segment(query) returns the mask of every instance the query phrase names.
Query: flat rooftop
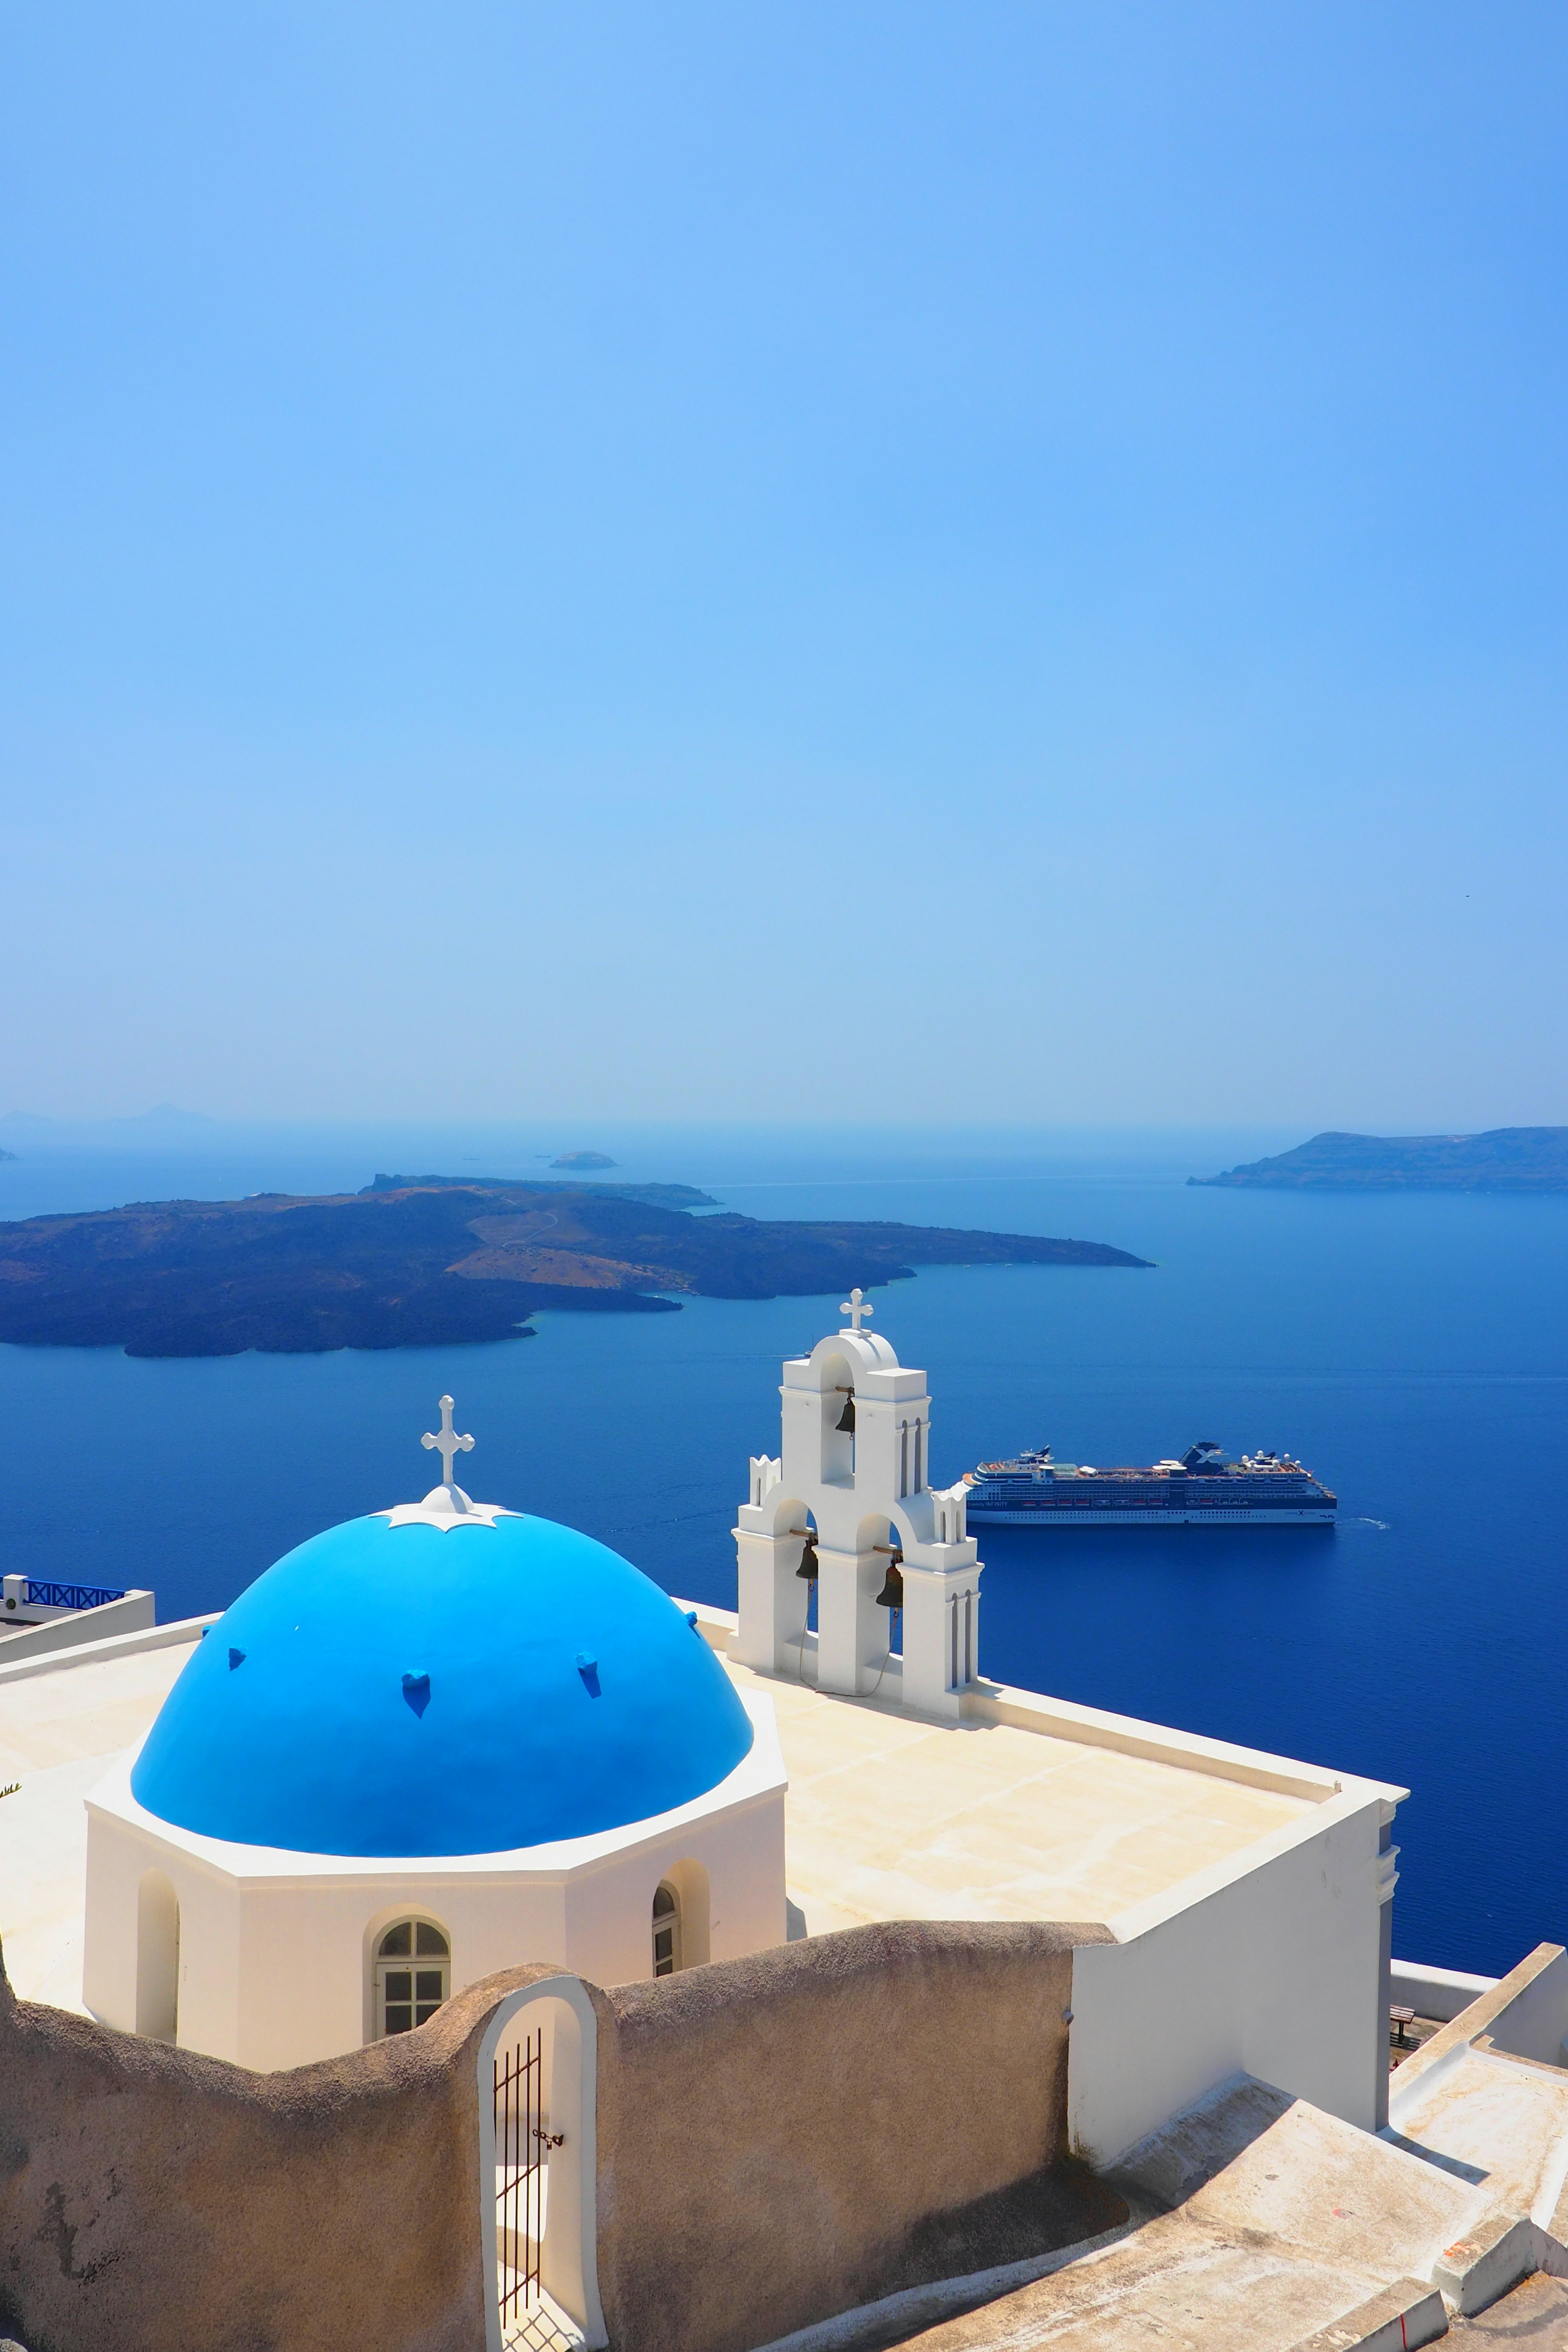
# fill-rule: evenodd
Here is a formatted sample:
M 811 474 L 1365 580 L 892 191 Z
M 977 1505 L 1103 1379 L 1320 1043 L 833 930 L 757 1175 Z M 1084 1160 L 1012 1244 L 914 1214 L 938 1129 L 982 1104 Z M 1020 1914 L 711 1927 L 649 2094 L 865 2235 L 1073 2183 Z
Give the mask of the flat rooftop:
M 773 1698 L 788 1773 L 786 1874 L 795 1936 L 900 1917 L 1104 1922 L 1164 1897 L 1199 1874 L 1241 1864 L 1247 1849 L 1293 1829 L 1342 1785 L 1330 1774 L 1026 1694 L 1003 1692 L 984 1703 L 1005 1719 L 935 1724 L 874 1697 L 846 1699 L 784 1676 L 757 1675 L 722 1654 L 734 1618 L 703 1608 L 700 1626 L 736 1685 Z M 115 1758 L 144 1735 L 200 1632 L 197 1621 L 156 1649 L 107 1644 L 77 1664 L 68 1651 L 0 1673 L 0 1786 L 21 1785 L 0 1801 L 0 1932 L 7 1971 L 18 1995 L 79 2011 L 87 1843 L 84 1798 Z
M 80 2012 L 86 1878 L 87 1820 L 83 1800 L 117 1756 L 143 1737 L 191 1651 L 184 1643 L 72 1664 L 68 1649 L 37 1660 L 37 1672 L 0 1680 L 0 1789 L 19 1781 L 16 1792 L 0 1800 L 0 1936 L 6 1971 L 17 1995 Z
M 790 1785 L 786 1807 L 786 1882 L 809 1934 L 896 1918 L 1034 1919 L 1106 1923 L 1310 1813 L 1321 1799 L 1253 1786 L 1194 1767 L 1004 1723 L 938 1724 L 906 1715 L 900 1706 L 825 1694 L 783 1676 L 761 1674 L 722 1659 L 738 1687 L 767 1691 L 773 1700 Z

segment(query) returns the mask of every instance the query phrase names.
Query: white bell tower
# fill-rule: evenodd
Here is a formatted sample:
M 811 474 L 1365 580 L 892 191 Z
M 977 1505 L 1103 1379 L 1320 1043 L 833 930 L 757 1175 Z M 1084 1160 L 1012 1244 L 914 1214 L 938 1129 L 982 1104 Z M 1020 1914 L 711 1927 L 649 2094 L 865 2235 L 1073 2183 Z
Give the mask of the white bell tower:
M 929 1485 L 931 1402 L 923 1371 L 901 1367 L 890 1344 L 861 1327 L 872 1311 L 858 1288 L 842 1308 L 850 1325 L 783 1366 L 781 1455 L 752 1458 L 749 1499 L 738 1513 L 739 1626 L 733 1654 L 759 1671 L 798 1675 L 826 1691 L 868 1693 L 949 1720 L 960 1716 L 963 1691 L 977 1680 L 980 1561 L 965 1525 L 965 1486 L 934 1491 Z M 891 1611 L 877 1603 L 890 1568 L 902 1579 L 902 1658 L 890 1654 Z M 809 1540 L 817 1564 L 818 1632 L 806 1630 L 810 1583 L 798 1574 Z

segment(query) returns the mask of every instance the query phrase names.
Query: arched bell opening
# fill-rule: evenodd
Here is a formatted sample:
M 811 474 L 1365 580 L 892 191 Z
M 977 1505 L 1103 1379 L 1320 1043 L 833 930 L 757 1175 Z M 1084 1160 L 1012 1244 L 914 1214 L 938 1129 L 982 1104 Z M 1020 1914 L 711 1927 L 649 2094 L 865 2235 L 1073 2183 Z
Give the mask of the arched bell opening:
M 799 1487 L 792 1492 L 777 1481 L 767 1497 L 766 1525 L 736 1529 L 740 1642 L 737 1653 L 747 1664 L 763 1671 L 814 1680 L 816 1615 L 816 1583 L 820 1570 L 817 1525 Z
M 837 1351 L 825 1359 L 820 1368 L 820 1410 L 821 1479 L 824 1484 L 850 1485 L 855 1475 L 856 1420 L 853 1370 L 847 1358 Z
M 180 1959 L 180 1906 L 174 1884 L 161 1869 L 152 1868 L 142 1874 L 138 1891 L 135 2030 L 138 2034 L 172 2044 L 177 2042 Z
M 898 1528 L 889 1523 L 881 1528 L 873 1553 L 883 1567 L 881 1585 L 874 1597 L 877 1607 L 885 1613 L 887 1626 L 886 1645 L 889 1655 L 899 1656 L 902 1654 L 904 1591 L 902 1571 L 904 1554 Z
M 801 1511 L 797 1526 L 791 1531 L 801 1538 L 800 1556 L 795 1570 L 795 1581 L 805 1589 L 805 1628 L 809 1633 L 816 1630 L 820 1562 L 817 1549 L 817 1531 L 815 1515 L 808 1511 Z

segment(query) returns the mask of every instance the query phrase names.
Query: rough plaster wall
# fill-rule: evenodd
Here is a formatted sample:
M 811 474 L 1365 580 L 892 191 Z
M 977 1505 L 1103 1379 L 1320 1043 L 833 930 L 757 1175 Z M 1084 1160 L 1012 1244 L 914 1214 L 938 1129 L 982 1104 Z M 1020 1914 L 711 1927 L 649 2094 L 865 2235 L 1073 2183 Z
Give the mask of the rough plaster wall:
M 598 2018 L 598 2258 L 601 2297 L 616 2352 L 737 2352 L 891 2290 L 1071 2242 L 1121 2217 L 1112 2192 L 1061 2163 L 1073 1947 L 1107 1941 L 1101 1927 L 900 1923 L 830 1936 L 610 1992 L 587 1987 Z M 0 2328 L 37 2352 L 479 2352 L 485 2340 L 478 2175 L 477 2059 L 486 2025 L 503 1994 L 560 1972 L 547 1963 L 503 1972 L 458 1996 L 421 2032 L 310 2066 L 265 2075 L 121 2033 L 46 2006 L 16 2002 L 0 1969 Z
M 1097 2182 L 1049 2171 L 1065 2149 L 1068 2027 L 1074 1946 L 1109 1940 L 1102 1927 L 898 1922 L 818 1937 L 662 1980 L 599 1993 L 599 2280 L 607 2329 L 619 2352 L 738 2352 L 898 2288 L 1074 2239 L 1115 2219 L 1121 2209 Z
M 477 2050 L 500 1995 L 555 1970 L 531 1967 L 505 1973 L 458 1997 L 423 2031 L 307 2068 L 264 2075 L 116 2032 L 53 2008 L 16 2001 L 0 1969 L 0 2329 L 36 2352 L 473 2352 L 485 2342 L 477 2180 Z

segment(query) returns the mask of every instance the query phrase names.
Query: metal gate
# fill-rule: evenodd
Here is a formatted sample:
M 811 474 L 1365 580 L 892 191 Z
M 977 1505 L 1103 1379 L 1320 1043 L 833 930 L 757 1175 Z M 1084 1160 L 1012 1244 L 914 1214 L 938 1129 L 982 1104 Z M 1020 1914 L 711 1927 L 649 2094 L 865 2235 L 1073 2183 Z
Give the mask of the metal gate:
M 509 2337 L 540 2296 L 540 2260 L 543 2217 L 544 2136 L 541 2118 L 542 2082 L 542 2028 L 538 2028 L 497 2057 L 494 2071 L 498 2282 L 503 2339 Z
M 541 2261 L 546 2219 L 548 2151 L 564 2146 L 564 2134 L 546 2132 L 542 2122 L 543 2031 L 540 2026 L 495 2057 L 493 2075 L 496 2158 L 497 2288 L 503 2344 L 537 2347 L 540 2352 L 580 2339 L 565 2333 L 542 2289 Z

